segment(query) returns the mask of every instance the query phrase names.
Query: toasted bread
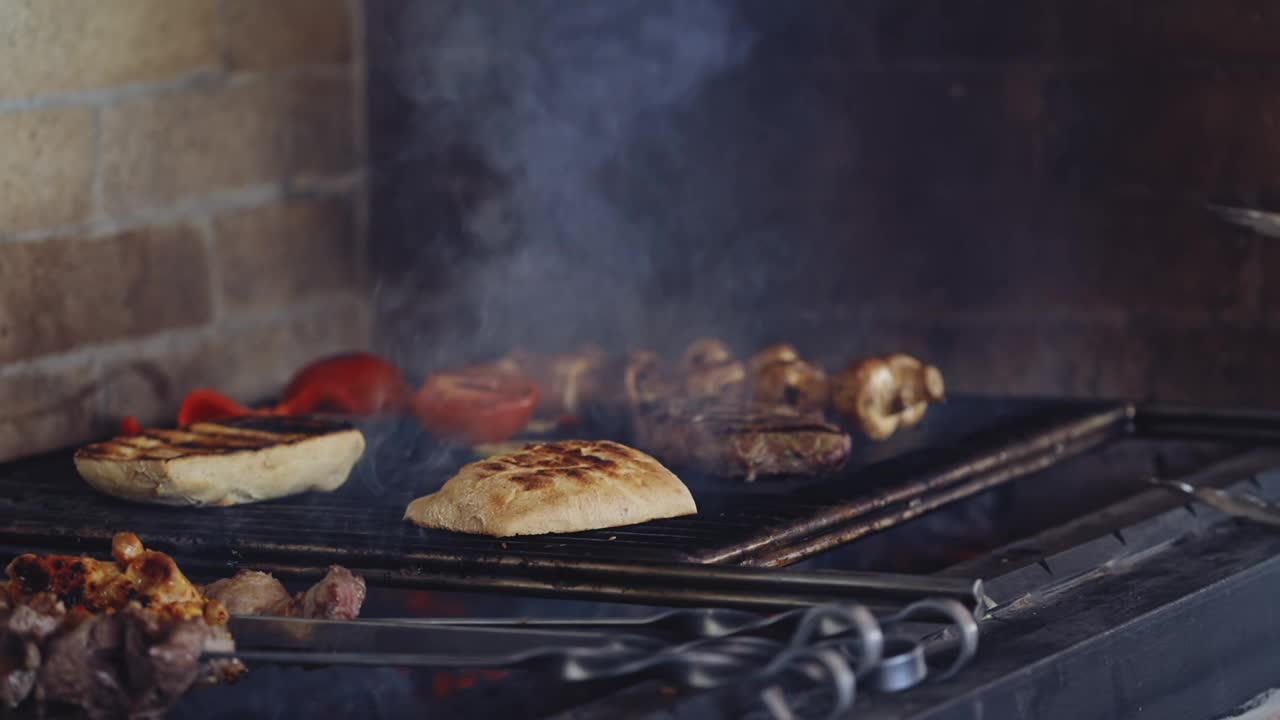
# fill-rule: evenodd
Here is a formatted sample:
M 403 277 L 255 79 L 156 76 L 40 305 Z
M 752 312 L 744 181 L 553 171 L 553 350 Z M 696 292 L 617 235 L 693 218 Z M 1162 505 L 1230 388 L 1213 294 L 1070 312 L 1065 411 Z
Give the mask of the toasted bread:
M 404 517 L 420 526 L 499 537 L 580 531 L 627 525 L 696 513 L 697 507 L 687 487 L 653 457 L 614 442 L 572 440 L 528 445 L 523 450 L 467 464 L 437 492 L 411 502 Z
M 145 429 L 140 435 L 120 437 L 79 449 L 74 458 L 78 472 L 92 487 L 106 494 L 133 501 L 171 505 L 226 506 L 267 500 L 309 491 L 334 491 L 345 483 L 366 445 L 361 431 L 345 423 L 317 418 L 248 417 L 224 421 L 196 423 L 186 429 Z

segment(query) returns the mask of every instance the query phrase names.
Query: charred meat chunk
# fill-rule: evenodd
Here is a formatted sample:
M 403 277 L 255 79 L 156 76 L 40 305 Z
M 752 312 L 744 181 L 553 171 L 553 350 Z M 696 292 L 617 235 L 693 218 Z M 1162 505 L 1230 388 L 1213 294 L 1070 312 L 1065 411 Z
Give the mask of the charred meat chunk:
M 232 615 L 262 615 L 339 620 L 353 619 L 358 616 L 366 595 L 366 584 L 364 579 L 339 566 L 330 566 L 325 577 L 305 592 L 291 596 L 280 581 L 264 572 L 243 569 L 233 577 L 217 581 L 203 588 L 204 594 L 211 599 L 220 601 Z

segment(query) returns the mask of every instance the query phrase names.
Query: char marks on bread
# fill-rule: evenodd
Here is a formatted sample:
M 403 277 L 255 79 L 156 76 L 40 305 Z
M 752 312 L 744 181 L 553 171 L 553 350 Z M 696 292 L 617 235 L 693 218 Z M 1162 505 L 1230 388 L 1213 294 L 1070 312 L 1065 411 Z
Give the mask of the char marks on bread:
M 686 485 L 654 458 L 635 449 L 610 441 L 569 440 L 526 445 L 522 450 L 467 464 L 436 493 L 414 500 L 407 508 L 404 518 L 424 527 L 500 537 L 573 532 L 635 524 L 651 520 L 695 514 L 698 509 Z
M 100 492 L 131 501 L 171 505 L 226 506 L 267 500 L 310 491 L 334 491 L 343 485 L 366 447 L 362 433 L 349 424 L 317 418 L 248 417 L 222 421 L 196 423 L 182 430 L 148 429 L 138 435 L 121 437 L 82 448 L 74 456 L 76 467 L 83 479 Z

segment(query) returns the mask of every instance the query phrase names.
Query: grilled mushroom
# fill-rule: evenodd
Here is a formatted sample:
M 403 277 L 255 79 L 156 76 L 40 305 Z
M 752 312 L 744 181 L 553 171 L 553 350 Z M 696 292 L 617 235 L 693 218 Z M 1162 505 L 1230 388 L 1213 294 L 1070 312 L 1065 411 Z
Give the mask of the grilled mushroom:
M 706 399 L 717 398 L 729 401 L 739 400 L 743 398 L 746 385 L 746 369 L 740 361 L 730 360 L 719 364 L 691 369 L 685 377 L 685 393 L 691 399 Z
M 754 372 L 754 397 L 758 402 L 787 405 L 801 409 L 819 409 L 826 406 L 829 396 L 829 383 L 825 372 L 820 367 L 797 358 L 790 361 L 779 361 L 764 366 Z
M 623 382 L 627 400 L 633 410 L 650 406 L 671 395 L 671 387 L 666 366 L 662 359 L 653 351 L 639 351 L 629 356 L 624 372 Z
M 749 369 L 754 377 L 767 367 L 779 363 L 788 363 L 801 360 L 799 353 L 791 344 L 779 343 L 767 346 L 756 353 L 751 359 Z
M 687 373 L 697 370 L 721 365 L 733 361 L 733 353 L 723 341 L 713 338 L 700 338 L 689 345 L 684 354 L 682 362 L 682 369 Z
M 684 392 L 687 397 L 698 400 L 715 398 L 736 401 L 744 398 L 746 385 L 746 369 L 742 362 L 734 359 L 731 350 L 723 341 L 713 338 L 702 338 L 692 342 L 683 355 L 681 367 L 684 374 Z
M 904 408 L 901 412 L 901 426 L 910 427 L 918 424 L 923 418 L 930 402 L 943 402 L 945 398 L 944 382 L 940 370 L 936 367 L 925 364 L 913 357 L 900 353 L 887 356 L 885 361 L 893 372 L 899 387 L 899 395 Z
M 884 440 L 891 436 L 901 424 L 898 384 L 891 367 L 882 358 L 868 358 L 852 364 L 834 378 L 832 388 L 832 399 L 837 412 L 856 424 L 866 435 L 875 440 Z
M 922 420 L 930 402 L 941 402 L 944 398 L 944 388 L 941 372 L 935 367 L 927 365 L 908 355 L 894 354 L 882 358 L 874 357 L 855 362 L 833 380 L 833 404 L 839 413 L 857 424 L 871 439 L 884 440 L 899 428 L 913 427 Z

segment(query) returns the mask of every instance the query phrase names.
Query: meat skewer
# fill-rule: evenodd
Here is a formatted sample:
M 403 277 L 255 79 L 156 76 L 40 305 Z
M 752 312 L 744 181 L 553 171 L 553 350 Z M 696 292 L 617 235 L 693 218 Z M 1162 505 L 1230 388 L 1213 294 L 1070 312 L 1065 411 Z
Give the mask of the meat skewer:
M 246 668 L 234 658 L 235 644 L 226 624 L 232 612 L 257 612 L 323 619 L 351 619 L 357 615 L 366 593 L 364 580 L 335 565 L 320 583 L 292 598 L 270 575 L 246 571 L 202 589 L 191 583 L 168 555 L 146 549 L 133 533 L 119 533 L 113 538 L 111 562 L 81 556 L 22 554 L 6 567 L 8 581 L 0 584 L 0 701 L 10 710 L 32 701 L 40 707 L 71 706 L 90 718 L 159 717 L 191 687 L 235 680 Z

